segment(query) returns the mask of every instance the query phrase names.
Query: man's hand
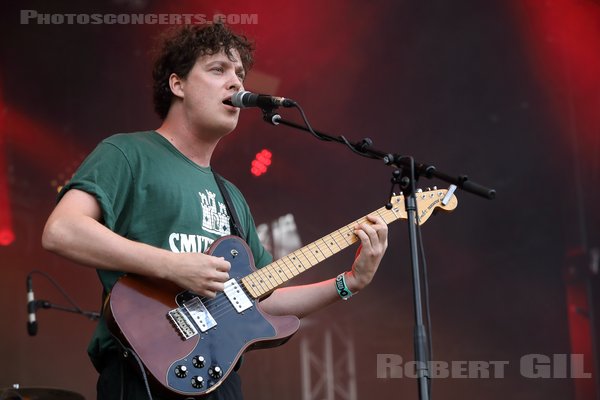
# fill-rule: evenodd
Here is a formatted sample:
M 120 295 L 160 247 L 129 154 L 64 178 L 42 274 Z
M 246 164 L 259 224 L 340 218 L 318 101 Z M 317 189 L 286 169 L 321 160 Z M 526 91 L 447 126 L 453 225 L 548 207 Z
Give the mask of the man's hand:
M 173 253 L 173 263 L 166 278 L 183 288 L 190 290 L 199 295 L 211 298 L 214 298 L 218 292 L 224 292 L 224 283 L 229 280 L 229 271 L 231 267 L 230 263 L 221 257 L 216 257 L 200 253 Z
M 368 222 L 356 225 L 354 233 L 359 237 L 361 244 L 351 272 L 346 275 L 346 280 L 348 287 L 353 294 L 361 290 L 371 282 L 377 270 L 381 260 L 387 248 L 388 243 L 387 239 L 388 233 L 388 228 L 384 221 L 379 217 L 371 216 L 366 217 L 371 223 Z

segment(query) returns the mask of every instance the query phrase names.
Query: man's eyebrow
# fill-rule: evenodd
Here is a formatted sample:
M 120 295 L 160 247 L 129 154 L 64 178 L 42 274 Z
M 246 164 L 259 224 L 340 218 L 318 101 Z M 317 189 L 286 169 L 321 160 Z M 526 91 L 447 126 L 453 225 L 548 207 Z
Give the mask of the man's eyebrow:
M 235 65 L 237 70 L 237 68 L 242 68 L 243 70 L 243 65 L 237 64 L 237 62 L 235 61 L 219 59 L 215 60 L 212 60 L 207 62 L 206 65 L 213 65 L 217 64 L 224 65 Z
M 238 74 L 242 73 L 245 77 L 246 72 L 244 66 L 235 62 L 233 62 L 230 60 L 224 60 L 220 59 L 218 60 L 212 60 L 206 63 L 205 65 L 208 69 L 209 68 L 216 65 L 225 66 L 233 66 L 236 73 Z
M 229 64 L 230 62 L 223 60 L 211 60 L 206 63 L 206 65 L 218 65 Z

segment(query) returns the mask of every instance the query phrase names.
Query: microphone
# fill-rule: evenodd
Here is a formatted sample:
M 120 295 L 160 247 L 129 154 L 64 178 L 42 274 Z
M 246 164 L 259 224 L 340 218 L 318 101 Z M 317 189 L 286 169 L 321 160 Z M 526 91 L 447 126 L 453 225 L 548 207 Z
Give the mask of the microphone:
M 292 107 L 296 105 L 296 101 L 287 98 L 261 94 L 257 94 L 247 91 L 241 91 L 234 93 L 230 100 L 233 106 L 240 108 L 257 107 L 264 109 L 271 109 L 279 107 Z
M 30 336 L 36 336 L 38 327 L 36 319 L 36 312 L 37 306 L 35 301 L 34 294 L 32 287 L 32 280 L 31 276 L 27 276 L 27 310 L 28 314 L 27 331 Z

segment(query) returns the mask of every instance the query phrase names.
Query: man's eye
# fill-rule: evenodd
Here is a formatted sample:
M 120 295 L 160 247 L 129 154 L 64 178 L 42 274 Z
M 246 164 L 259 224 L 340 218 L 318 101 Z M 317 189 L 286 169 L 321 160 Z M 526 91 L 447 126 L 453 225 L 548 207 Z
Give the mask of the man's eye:
M 224 68 L 220 67 L 215 67 L 211 69 L 214 71 L 221 72 L 224 72 Z

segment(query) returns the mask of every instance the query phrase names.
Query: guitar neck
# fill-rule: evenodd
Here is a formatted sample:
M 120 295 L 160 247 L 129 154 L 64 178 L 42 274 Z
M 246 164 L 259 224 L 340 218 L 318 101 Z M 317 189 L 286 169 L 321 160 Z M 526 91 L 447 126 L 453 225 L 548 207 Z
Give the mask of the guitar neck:
M 354 233 L 354 225 L 368 222 L 367 215 L 317 240 L 242 278 L 242 283 L 251 295 L 256 299 L 260 298 L 269 293 L 289 280 L 353 244 L 359 240 Z M 383 207 L 369 214 L 380 217 L 388 224 L 401 218 L 406 218 L 402 196 L 396 196 L 392 201 L 392 209 Z

